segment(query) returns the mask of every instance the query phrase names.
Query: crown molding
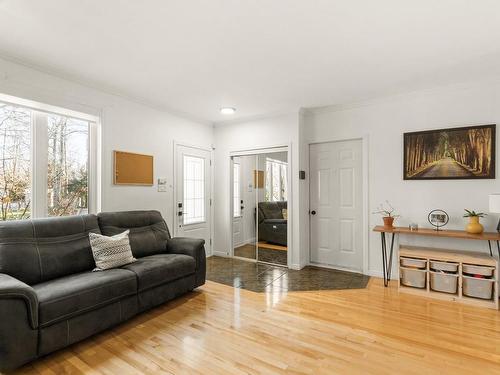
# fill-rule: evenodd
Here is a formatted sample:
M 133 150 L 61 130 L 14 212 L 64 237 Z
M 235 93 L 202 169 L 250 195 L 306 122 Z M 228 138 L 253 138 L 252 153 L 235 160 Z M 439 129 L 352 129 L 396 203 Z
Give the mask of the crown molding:
M 95 90 L 105 94 L 113 96 L 139 104 L 158 111 L 162 112 L 190 121 L 205 125 L 214 126 L 213 122 L 203 118 L 198 117 L 182 111 L 177 110 L 165 105 L 154 102 L 138 96 L 131 95 L 120 90 L 112 87 L 84 80 L 74 75 L 63 73 L 54 68 L 50 67 L 41 66 L 35 63 L 15 57 L 0 50 L 0 59 L 11 63 L 16 64 L 59 79 L 65 80 L 71 83 L 80 85 L 89 89 Z M 9 79 L 8 74 L 6 74 L 6 79 Z
M 439 85 L 407 91 L 403 90 L 385 94 L 386 95 L 379 95 L 349 102 L 338 104 L 314 107 L 303 108 L 303 114 L 310 115 L 335 112 L 382 104 L 398 100 L 402 100 L 413 97 L 417 97 L 426 94 L 432 94 L 451 90 L 471 88 L 500 83 L 500 75 L 493 75 L 493 76 L 476 79 L 457 82 Z
M 241 117 L 236 119 L 223 121 L 215 121 L 213 124 L 215 128 L 217 128 L 229 125 L 235 125 L 255 121 L 270 119 L 283 116 L 294 115 L 294 114 L 299 115 L 300 109 L 296 110 L 270 112 L 257 115 L 253 115 Z

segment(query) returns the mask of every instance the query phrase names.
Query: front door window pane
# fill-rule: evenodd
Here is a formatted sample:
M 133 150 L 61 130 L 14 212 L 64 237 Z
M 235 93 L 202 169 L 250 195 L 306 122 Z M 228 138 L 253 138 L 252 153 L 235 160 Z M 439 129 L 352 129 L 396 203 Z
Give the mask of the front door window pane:
M 241 200 L 240 173 L 240 164 L 236 163 L 234 163 L 233 174 L 233 216 L 236 217 L 240 217 L 241 215 Z
M 184 155 L 183 160 L 184 171 L 183 169 L 184 183 L 183 220 L 184 224 L 191 224 L 205 222 L 205 158 Z
M 31 215 L 31 114 L 30 110 L 6 104 L 0 103 L 0 219 L 4 221 L 9 220 L 28 219 Z

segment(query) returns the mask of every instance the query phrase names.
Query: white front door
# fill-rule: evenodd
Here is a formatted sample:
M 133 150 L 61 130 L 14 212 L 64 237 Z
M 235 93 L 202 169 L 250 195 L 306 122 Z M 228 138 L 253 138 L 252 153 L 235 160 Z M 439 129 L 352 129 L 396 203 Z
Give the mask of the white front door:
M 310 228 L 311 262 L 351 270 L 362 272 L 363 268 L 362 207 L 362 140 L 357 140 L 343 141 L 310 145 Z
M 175 234 L 180 237 L 187 237 L 204 239 L 206 243 L 205 246 L 207 253 L 211 253 L 211 194 L 210 190 L 211 182 L 210 151 L 192 147 L 177 145 L 176 150 L 176 204 L 175 208 L 177 213 L 175 223 L 176 227 Z
M 233 246 L 236 247 L 243 245 L 244 239 L 242 213 L 243 213 L 242 184 L 241 161 L 239 157 L 233 157 L 233 192 L 232 190 L 233 197 Z

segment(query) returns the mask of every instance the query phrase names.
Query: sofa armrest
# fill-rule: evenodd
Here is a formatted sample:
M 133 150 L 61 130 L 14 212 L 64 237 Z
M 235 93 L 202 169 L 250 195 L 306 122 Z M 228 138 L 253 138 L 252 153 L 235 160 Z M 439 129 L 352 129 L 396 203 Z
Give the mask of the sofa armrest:
M 26 305 L 27 317 L 32 329 L 38 329 L 38 298 L 33 288 L 19 280 L 7 274 L 0 274 L 0 303 L 7 303 L 9 302 L 4 300 L 18 299 L 23 300 Z
M 0 372 L 10 370 L 18 367 L 36 358 L 38 349 L 38 298 L 32 287 L 8 275 L 0 273 Z
M 188 255 L 194 258 L 196 263 L 196 283 L 195 287 L 201 286 L 205 283 L 206 271 L 206 257 L 205 250 L 204 246 L 205 242 L 203 239 L 198 239 L 182 237 L 175 237 L 167 240 L 167 253 L 181 254 Z

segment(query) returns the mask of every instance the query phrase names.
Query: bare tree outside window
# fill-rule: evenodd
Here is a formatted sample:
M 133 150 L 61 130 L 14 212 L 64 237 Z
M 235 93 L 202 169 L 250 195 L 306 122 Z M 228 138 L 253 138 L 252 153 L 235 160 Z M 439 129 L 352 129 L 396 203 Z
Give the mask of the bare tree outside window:
M 48 173 L 47 200 L 49 216 L 64 216 L 88 213 L 88 164 L 89 122 L 55 115 L 48 115 Z
M 287 184 L 286 177 L 287 163 L 282 161 L 266 158 L 266 182 L 265 201 L 287 201 Z
M 0 103 L 0 221 L 24 219 L 31 217 L 31 181 L 30 160 L 31 150 L 30 146 L 31 140 L 31 113 L 29 110 L 2 103 Z

